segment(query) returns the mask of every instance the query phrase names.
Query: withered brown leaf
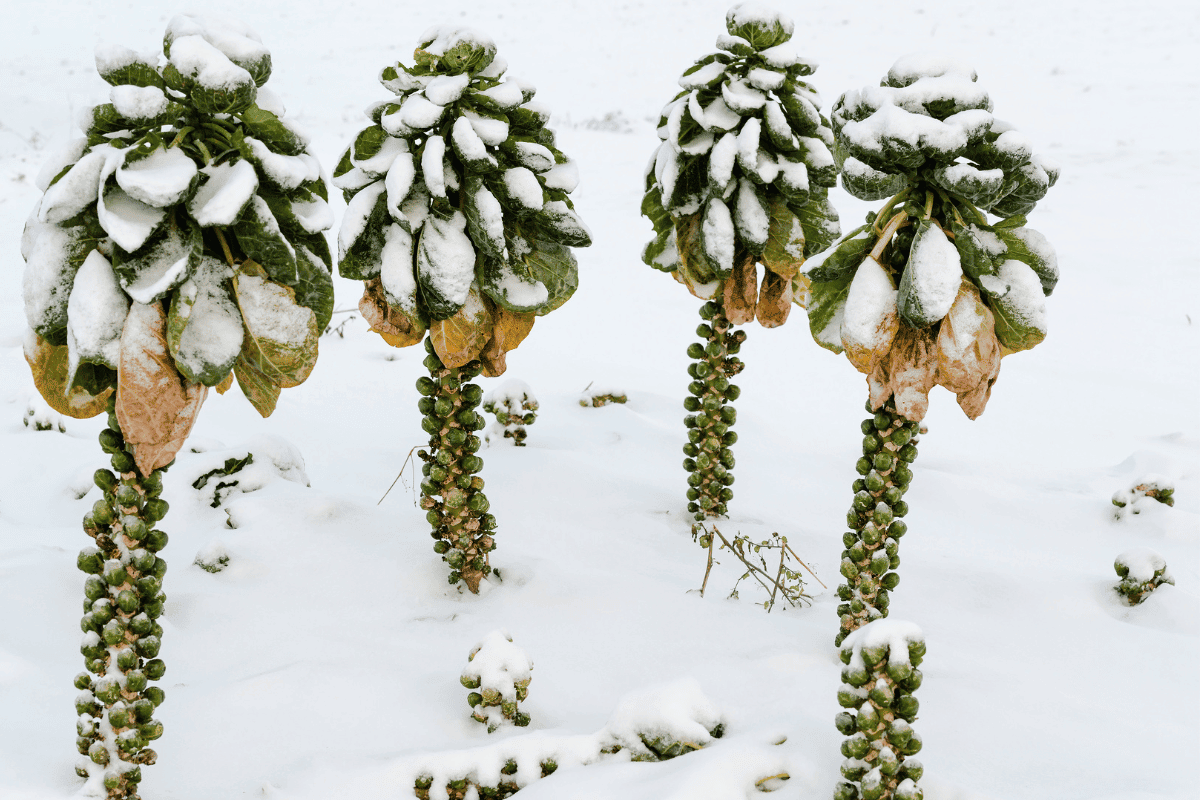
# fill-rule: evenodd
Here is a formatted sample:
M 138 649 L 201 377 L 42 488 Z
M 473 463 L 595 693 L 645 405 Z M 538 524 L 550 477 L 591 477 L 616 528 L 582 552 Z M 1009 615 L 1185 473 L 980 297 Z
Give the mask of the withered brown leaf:
M 763 271 L 762 283 L 758 295 L 756 310 L 756 319 L 765 328 L 779 327 L 785 323 L 790 313 L 793 300 L 791 279 L 767 269 Z
M 40 336 L 31 333 L 35 338 L 31 345 L 26 346 L 25 357 L 30 367 L 36 387 L 43 398 L 51 408 L 63 415 L 78 419 L 87 419 L 103 413 L 113 389 L 107 389 L 99 395 L 92 395 L 78 385 L 68 390 L 69 364 L 68 346 L 54 346 Z

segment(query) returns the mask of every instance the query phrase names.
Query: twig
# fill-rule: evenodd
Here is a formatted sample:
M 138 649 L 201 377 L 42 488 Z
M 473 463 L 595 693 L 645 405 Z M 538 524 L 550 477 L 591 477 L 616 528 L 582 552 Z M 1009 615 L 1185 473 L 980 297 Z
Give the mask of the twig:
M 708 549 L 707 565 L 704 578 L 700 592 L 700 596 L 703 597 L 714 561 L 713 556 L 713 547 L 714 541 L 710 535 L 710 541 Z
M 396 478 L 385 493 L 377 503 L 377 506 L 382 503 L 395 485 L 401 478 L 404 470 L 412 459 L 413 452 L 417 450 L 421 445 L 417 445 L 410 449 L 405 461 L 402 465 L 401 469 Z M 415 464 L 414 466 L 414 479 L 415 477 Z
M 808 565 L 801 559 L 799 557 L 785 541 L 784 546 L 796 560 L 799 563 L 821 584 L 823 588 L 828 588 Z
M 760 786 L 769 781 L 774 779 L 789 780 L 791 776 L 786 772 L 762 778 L 756 782 L 755 786 Z

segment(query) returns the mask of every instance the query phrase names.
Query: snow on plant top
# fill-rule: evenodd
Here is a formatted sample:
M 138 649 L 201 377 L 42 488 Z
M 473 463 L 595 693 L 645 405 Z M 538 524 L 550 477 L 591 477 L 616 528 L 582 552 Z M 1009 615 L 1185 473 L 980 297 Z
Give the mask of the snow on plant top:
M 381 71 L 379 81 L 397 97 L 367 109 L 372 125 L 359 132 L 334 170 L 334 181 L 349 201 L 339 238 L 339 268 L 342 275 L 367 283 L 360 309 L 373 328 L 395 347 L 419 343 L 428 329 L 440 359 L 451 368 L 480 358 L 486 375 L 497 376 L 505 370 L 504 354 L 518 345 L 532 326 L 534 318 L 559 308 L 573 294 L 579 279 L 571 248 L 591 245 L 591 237 L 569 197 L 578 180 L 574 165 L 555 145 L 554 133 L 545 126 L 550 113 L 533 101 L 533 86 L 505 77 L 506 66 L 490 37 L 466 28 L 444 26 L 428 29 L 421 37 L 411 67 L 398 63 Z
M 657 132 L 662 142 L 647 168 L 642 213 L 654 223 L 655 237 L 643 250 L 643 261 L 656 269 L 672 273 L 696 295 L 705 298 L 715 295 L 732 272 L 760 262 L 785 283 L 794 278 L 804 258 L 828 247 L 838 234 L 837 214 L 827 201 L 827 189 L 835 184 L 837 170 L 830 150 L 835 142 L 828 121 L 821 115 L 819 94 L 804 80 L 816 66 L 797 57 L 787 46 L 794 28 L 790 18 L 759 5 L 748 3 L 732 7 L 726 15 L 727 34 L 717 38 L 717 51 L 701 58 L 678 79 L 682 90 L 662 111 Z
M 513 643 L 512 638 L 503 630 L 496 630 L 486 635 L 471 651 L 468 663 L 462 672 L 462 678 L 478 680 L 484 688 L 496 690 L 507 700 L 514 700 L 516 696 L 516 684 L 530 681 L 533 664 L 523 649 Z
M 50 161 L 40 178 L 46 191 L 30 216 L 23 239 L 25 312 L 37 337 L 28 357 L 39 387 L 52 407 L 77 417 L 101 412 L 109 390 L 133 387 L 118 370 L 139 360 L 122 351 L 139 343 L 162 344 L 167 356 L 157 363 L 158 376 L 143 385 L 225 386 L 236 372 L 243 391 L 264 417 L 273 410 L 280 388 L 302 382 L 316 361 L 316 332 L 327 324 L 332 308 L 331 255 L 322 233 L 332 220 L 319 167 L 299 134 L 284 117 L 257 104 L 259 88 L 270 75 L 270 54 L 253 31 L 236 22 L 183 15 L 171 20 L 164 38 L 166 60 L 117 45 L 97 47 L 96 64 L 101 77 L 111 85 L 111 102 L 89 109 L 82 117 L 83 136 Z M 143 306 L 156 310 L 137 317 L 152 322 L 147 330 L 126 331 L 126 314 Z M 267 104 L 279 111 L 278 101 L 263 92 Z M 247 306 L 255 307 L 254 319 L 242 318 Z M 68 359 L 55 358 L 56 348 L 66 348 Z M 173 450 L 156 455 L 169 461 Z M 66 365 L 62 375 L 47 372 Z
M 1047 333 L 1045 300 L 1058 280 L 1058 263 L 1053 249 L 1042 234 L 1025 227 L 1026 217 L 1058 177 L 1057 167 L 1035 155 L 1026 139 L 991 115 L 992 101 L 969 66 L 932 56 L 916 55 L 898 59 L 880 85 L 845 93 L 833 107 L 834 153 L 846 190 L 863 200 L 888 199 L 881 210 L 806 264 L 803 276 L 811 333 L 820 346 L 845 355 L 868 378 L 871 406 L 877 409 L 890 400 L 905 418 L 919 421 L 927 410 L 929 389 L 938 384 L 954 392 L 967 415 L 973 419 L 982 414 L 999 371 L 1000 357 L 1039 345 Z M 989 224 L 988 211 L 1001 219 Z
M 1118 555 L 1114 562 L 1117 571 L 1120 576 L 1139 583 L 1145 583 L 1157 577 L 1163 582 L 1170 583 L 1174 582 L 1169 573 L 1165 559 L 1160 553 L 1149 548 L 1139 547 L 1127 550 Z

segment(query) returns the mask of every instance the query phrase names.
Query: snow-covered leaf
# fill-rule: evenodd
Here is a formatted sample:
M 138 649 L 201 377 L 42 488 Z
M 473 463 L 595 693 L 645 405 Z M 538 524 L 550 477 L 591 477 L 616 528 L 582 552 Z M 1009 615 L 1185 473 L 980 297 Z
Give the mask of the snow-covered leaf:
M 392 306 L 387 302 L 379 277 L 366 282 L 363 296 L 359 302 L 359 310 L 367 324 L 389 344 L 394 347 L 404 347 L 419 343 L 423 340 L 427 327 L 425 320 L 416 313 L 409 313 L 397 306 Z
M 417 276 L 422 299 L 433 320 L 447 319 L 457 313 L 465 302 L 475 275 L 476 251 L 466 232 L 466 216 L 457 210 L 450 219 L 443 219 L 435 215 L 430 216 L 421 230 L 417 253 Z
M 803 226 L 782 198 L 772 193 L 767 207 L 768 217 L 767 238 L 762 251 L 762 261 L 765 267 L 776 274 L 789 280 L 797 274 L 804 262 L 804 250 L 805 240 Z
M 854 276 L 854 272 L 847 272 L 832 280 L 826 281 L 813 280 L 808 290 L 807 311 L 811 334 L 818 345 L 835 353 L 842 353 L 841 330 L 849 289 Z
M 229 376 L 243 346 L 243 322 L 234 296 L 232 283 L 233 269 L 216 258 L 205 256 L 173 296 L 167 320 L 166 337 L 168 348 L 178 370 L 189 381 L 214 386 Z
M 897 289 L 886 269 L 873 257 L 868 255 L 854 273 L 847 296 L 840 329 L 841 342 L 849 361 L 862 373 L 870 374 L 887 354 L 899 330 L 900 320 L 897 310 Z
M 140 147 L 127 153 L 122 164 L 116 168 L 115 175 L 118 185 L 133 198 L 154 207 L 165 208 L 179 202 L 192 188 L 197 178 L 198 170 L 195 163 L 179 148 L 153 147 L 143 154 Z
M 954 303 L 940 325 L 937 340 L 937 383 L 956 394 L 960 406 L 971 420 L 982 414 L 999 371 L 1002 353 L 995 329 L 995 318 L 981 298 L 979 291 L 970 280 L 964 279 Z
M 148 304 L 165 296 L 186 278 L 191 268 L 198 262 L 203 246 L 200 228 L 185 220 L 183 227 L 171 222 L 149 239 L 137 253 L 127 253 L 118 247 L 114 249 L 113 265 L 121 286 L 135 302 Z
M 295 249 L 284 235 L 276 218 L 265 200 L 257 194 L 252 197 L 245 212 L 232 229 L 243 252 L 250 258 L 259 263 L 273 280 L 293 286 L 297 279 L 297 273 Z
M 1033 348 L 1044 340 L 1047 331 L 1046 322 L 1045 296 L 1038 276 L 1030 266 L 1014 258 L 1001 263 L 994 276 L 984 276 L 981 280 L 987 303 L 994 314 L 996 335 L 1007 352 L 1017 352 Z
M 246 262 L 234 277 L 235 298 L 244 324 L 244 334 L 239 362 L 245 370 L 257 375 L 282 388 L 297 386 L 305 381 L 316 363 L 319 332 L 315 313 L 297 302 L 293 288 L 269 280 L 265 274 L 256 274 L 254 262 Z
M 203 227 L 224 226 L 232 225 L 243 213 L 260 185 L 257 174 L 252 164 L 244 159 L 235 162 L 201 168 L 200 186 L 187 204 L 189 214 Z
M 901 318 L 913 328 L 926 328 L 942 319 L 949 310 L 957 295 L 963 274 L 958 251 L 935 221 L 920 220 L 900 282 L 897 304 Z
M 130 306 L 129 299 L 121 289 L 110 263 L 98 250 L 92 250 L 74 277 L 67 309 L 67 344 L 70 354 L 70 371 L 71 377 L 81 362 L 98 363 L 116 369 L 119 358 L 120 338 Z

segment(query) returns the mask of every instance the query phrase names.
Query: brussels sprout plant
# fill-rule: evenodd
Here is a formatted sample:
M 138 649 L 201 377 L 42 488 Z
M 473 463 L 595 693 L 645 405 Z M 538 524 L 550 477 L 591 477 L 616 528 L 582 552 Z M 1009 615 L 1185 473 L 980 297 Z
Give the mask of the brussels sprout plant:
M 489 572 L 495 522 L 483 491 L 478 431 L 484 424 L 476 410 L 483 392 L 469 380 L 482 373 L 493 378 L 506 370 L 505 356 L 529 334 L 536 317 L 559 308 L 578 287 L 577 264 L 570 248 L 590 245 L 590 235 L 568 196 L 578 182 L 577 169 L 555 146 L 554 133 L 545 126 L 550 112 L 533 101 L 534 87 L 505 76 L 506 65 L 489 38 L 468 29 L 441 27 L 426 31 L 414 53 L 414 67 L 398 63 L 382 70 L 379 81 L 396 96 L 367 110 L 372 123 L 357 135 L 335 168 L 334 181 L 349 201 L 339 236 L 339 269 L 343 277 L 363 280 L 367 286 L 359 308 L 372 328 L 394 347 L 426 342 L 428 375 L 417 382 L 429 449 L 418 451 L 423 461 L 422 505 L 432 526 L 436 550 L 451 567 L 450 583 L 464 582 L 473 593 Z
M 1157 552 L 1148 548 L 1134 548 L 1120 554 L 1114 561 L 1114 568 L 1120 580 L 1115 589 L 1131 606 L 1141 604 L 1149 594 L 1163 584 L 1175 584 L 1163 556 Z
M 923 793 L 917 784 L 923 774 L 923 765 L 913 757 L 922 748 L 922 740 L 909 724 L 916 718 L 919 705 L 913 693 L 922 683 L 922 674 L 918 667 L 926 651 L 923 634 L 914 624 L 892 620 L 876 620 L 850 634 L 840 648 L 842 686 L 838 694 L 839 705 L 848 710 L 837 715 L 836 726 L 843 735 L 841 772 L 844 779 L 835 790 L 833 800 L 921 800 Z
M 464 687 L 472 690 L 468 696 L 468 704 L 473 708 L 471 718 L 487 726 L 488 733 L 494 732 L 502 725 L 528 726 L 531 716 L 519 710 L 519 702 L 526 699 L 534 665 L 523 649 L 515 645 L 511 637 L 502 631 L 492 631 L 469 652 L 467 664 L 460 676 L 460 682 Z
M 159 556 L 168 536 L 154 527 L 167 513 L 161 477 L 185 441 L 210 386 L 223 393 L 234 378 L 262 416 L 272 413 L 281 389 L 304 382 L 316 362 L 318 333 L 328 321 L 332 305 L 331 255 L 322 233 L 332 223 L 318 164 L 266 88 L 272 58 L 255 33 L 235 23 L 181 15 L 169 22 L 164 41 L 165 60 L 119 47 L 97 49 L 99 75 L 112 86 L 109 103 L 90 109 L 83 122 L 84 135 L 43 171 L 45 192 L 27 223 L 23 240 L 25 309 L 31 329 L 25 349 L 39 392 L 55 410 L 78 419 L 109 412 L 99 440 L 113 467 L 96 471 L 95 482 L 103 494 L 82 522 L 93 543 L 78 556 L 86 578 L 82 652 L 88 669 L 77 677 L 78 749 L 86 757 L 77 770 L 97 796 L 136 798 L 141 766 L 157 759 L 147 744 L 163 732 L 153 714 L 165 695 L 156 685 L 166 668 L 158 657 L 166 562 Z
M 983 412 L 1004 355 L 1032 348 L 1045 337 L 1045 297 L 1053 290 L 1058 274 L 1055 253 L 1042 235 L 1025 226 L 1025 218 L 1058 177 L 1057 167 L 1034 155 L 1027 139 L 991 115 L 992 102 L 972 69 L 916 55 L 896 62 L 880 86 L 845 93 L 833 107 L 835 153 L 845 189 L 862 200 L 887 199 L 881 210 L 818 257 L 808 261 L 802 274 L 812 335 L 822 347 L 844 355 L 868 378 L 870 418 L 862 423 L 863 447 L 843 551 L 839 643 L 851 631 L 887 612 L 888 592 L 898 584 L 897 541 L 905 531 L 903 496 L 911 480 L 918 424 L 927 411 L 929 389 L 938 384 L 955 393 L 964 412 L 973 420 Z
M 735 411 L 732 405 L 740 389 L 729 381 L 745 366 L 736 356 L 747 335 L 734 327 L 756 320 L 767 328 L 785 323 L 793 300 L 793 281 L 806 257 L 825 249 L 839 234 L 838 218 L 826 195 L 837 179 L 829 123 L 819 112 L 820 98 L 803 78 L 812 74 L 816 65 L 797 56 L 789 45 L 794 23 L 785 16 L 748 3 L 732 7 L 726 15 L 727 34 L 717 38 L 717 51 L 701 58 L 678 79 L 682 90 L 663 110 L 657 132 L 663 141 L 647 169 L 642 213 L 652 221 L 656 236 L 643 250 L 643 260 L 653 268 L 668 272 L 704 302 L 700 309 L 699 342 L 689 346 L 690 395 L 685 401 L 689 431 L 684 466 L 689 473 L 688 508 L 697 522 L 725 514 L 731 497 Z M 757 266 L 764 266 L 760 282 Z
M 532 425 L 536 418 L 539 404 L 530 387 L 525 382 L 513 379 L 509 381 L 486 395 L 483 402 L 484 410 L 496 416 L 496 423 L 487 438 L 499 438 L 511 439 L 515 446 L 524 446 L 527 435 L 526 426 Z

